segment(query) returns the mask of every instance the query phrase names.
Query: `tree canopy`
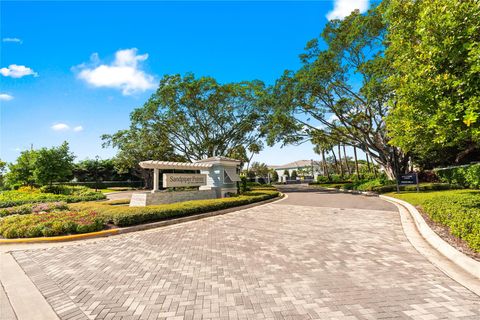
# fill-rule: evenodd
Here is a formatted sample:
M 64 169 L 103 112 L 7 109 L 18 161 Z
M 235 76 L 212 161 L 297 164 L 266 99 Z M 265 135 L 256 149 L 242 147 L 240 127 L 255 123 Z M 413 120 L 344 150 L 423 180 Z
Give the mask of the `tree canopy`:
M 454 152 L 457 162 L 479 147 L 480 137 L 480 6 L 478 1 L 467 1 L 457 0 L 445 1 L 439 0 L 415 1 L 389 0 L 385 16 L 388 23 L 388 47 L 386 51 L 387 57 L 392 63 L 392 72 L 388 79 L 390 84 L 395 90 L 395 98 L 392 102 L 392 108 L 388 118 L 388 128 L 392 143 L 407 151 L 411 151 L 421 159 L 440 157 L 439 151 L 445 150 L 444 155 Z
M 322 34 L 323 44 L 318 38 L 308 42 L 305 53 L 301 55 L 302 67 L 296 72 L 286 71 L 272 89 L 270 102 L 273 108 L 273 113 L 267 126 L 269 134 L 269 144 L 279 141 L 285 143 L 301 143 L 307 140 L 330 147 L 340 143 L 358 147 L 371 155 L 378 163 L 382 164 L 391 177 L 405 170 L 407 158 L 399 149 L 389 144 L 384 118 L 388 112 L 388 102 L 392 97 L 392 90 L 385 81 L 391 69 L 390 62 L 384 57 L 385 25 L 379 8 L 374 8 L 364 15 L 356 11 L 343 20 L 332 20 L 326 26 Z
M 261 132 L 257 129 L 261 116 L 258 103 L 264 90 L 264 85 L 260 81 L 220 84 L 214 79 L 210 77 L 195 78 L 194 74 L 188 74 L 183 77 L 179 75 L 166 75 L 161 79 L 158 89 L 142 107 L 134 110 L 131 116 L 131 126 L 129 130 L 103 137 L 107 142 L 114 146 L 120 147 L 120 143 L 129 143 L 128 141 L 121 142 L 122 137 L 128 137 L 129 141 L 152 139 L 159 148 L 168 148 L 170 152 L 165 154 L 159 154 L 153 159 L 164 159 L 169 155 L 175 154 L 191 161 L 214 156 L 225 156 L 229 154 L 242 153 L 253 145 L 258 145 Z M 143 135 L 152 135 L 148 139 Z
M 31 186 L 35 184 L 40 185 L 52 184 L 54 182 L 64 182 L 73 176 L 72 173 L 74 156 L 70 151 L 68 143 L 64 142 L 63 144 L 57 147 L 47 148 L 42 148 L 38 150 L 27 150 L 22 152 L 15 162 L 8 165 L 9 170 L 6 176 L 6 184 L 10 187 L 17 185 L 29 185 Z
M 70 151 L 68 143 L 66 141 L 58 147 L 47 148 L 43 148 L 37 151 L 34 166 L 33 175 L 35 182 L 41 185 L 51 184 L 54 182 L 62 182 L 67 180 L 72 177 L 73 161 L 75 157 Z

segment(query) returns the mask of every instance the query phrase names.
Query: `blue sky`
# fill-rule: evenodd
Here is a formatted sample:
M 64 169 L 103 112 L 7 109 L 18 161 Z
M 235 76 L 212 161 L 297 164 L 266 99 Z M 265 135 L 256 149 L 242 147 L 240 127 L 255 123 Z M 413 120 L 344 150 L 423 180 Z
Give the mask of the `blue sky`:
M 342 17 L 355 8 L 365 9 L 369 1 L 338 0 L 314 2 L 92 2 L 1 2 L 0 83 L 0 159 L 13 162 L 20 152 L 32 145 L 36 148 L 53 146 L 68 141 L 78 160 L 98 156 L 105 158 L 114 156 L 115 149 L 102 149 L 100 135 L 129 127 L 129 112 L 143 104 L 154 90 L 159 79 L 165 74 L 194 72 L 196 76 L 211 76 L 222 82 L 230 82 L 259 79 L 270 85 L 286 69 L 297 69 L 300 65 L 298 57 L 307 41 L 318 36 L 329 17 Z M 267 148 L 253 160 L 274 164 L 283 164 L 294 160 L 317 158 L 309 143 L 297 147 Z

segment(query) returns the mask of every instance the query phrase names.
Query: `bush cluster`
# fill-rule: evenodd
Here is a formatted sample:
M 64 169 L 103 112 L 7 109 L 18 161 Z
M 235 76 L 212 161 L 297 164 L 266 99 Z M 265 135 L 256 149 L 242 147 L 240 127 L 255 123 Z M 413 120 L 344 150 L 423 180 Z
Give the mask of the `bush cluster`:
M 0 209 L 0 217 L 17 214 L 26 214 L 44 212 L 48 212 L 56 210 L 64 210 L 68 208 L 66 202 L 49 202 L 51 203 L 46 203 L 28 204 L 7 208 Z
M 9 191 L 0 192 L 0 208 L 4 208 L 16 206 L 31 203 L 50 202 L 54 202 L 63 201 L 69 203 L 84 201 L 88 201 L 99 200 L 105 199 L 105 195 L 101 193 L 83 189 L 79 192 L 75 192 L 71 194 L 67 195 L 63 194 L 58 194 L 35 192 Z
M 157 205 L 142 207 L 134 207 L 106 205 L 101 203 L 81 203 L 68 206 L 74 210 L 92 210 L 97 212 L 102 215 L 106 221 L 121 227 L 129 226 L 179 217 L 219 210 L 252 203 L 273 198 L 278 196 L 279 192 L 275 190 L 260 190 L 256 191 L 246 192 L 240 196 L 220 199 L 198 200 L 171 204 Z
M 450 183 L 460 185 L 467 188 L 478 189 L 480 188 L 480 163 L 476 164 L 465 166 L 456 167 L 434 170 L 441 181 Z
M 447 226 L 452 234 L 464 240 L 475 252 L 480 252 L 480 191 L 468 190 L 452 190 L 437 192 L 421 193 L 391 194 L 396 197 L 420 206 L 431 219 L 436 222 Z
M 6 217 L 0 220 L 0 234 L 6 238 L 19 238 L 30 237 L 53 236 L 68 234 L 85 233 L 101 230 L 104 228 L 103 218 L 100 217 L 99 214 L 93 211 L 53 211 L 51 212 L 42 212 L 23 215 L 14 215 Z

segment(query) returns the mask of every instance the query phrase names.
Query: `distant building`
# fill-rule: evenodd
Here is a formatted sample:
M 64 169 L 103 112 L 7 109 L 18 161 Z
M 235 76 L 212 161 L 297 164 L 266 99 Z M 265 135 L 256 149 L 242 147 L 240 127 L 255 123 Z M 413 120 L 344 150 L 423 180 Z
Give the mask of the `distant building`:
M 321 167 L 321 163 L 319 161 L 307 160 L 300 160 L 282 165 L 270 165 L 269 168 L 274 169 L 277 173 L 279 177 L 279 182 L 285 182 L 288 177 L 284 174 L 286 170 L 289 172 L 289 177 L 291 177 L 293 171 L 296 170 L 299 179 L 305 178 L 316 179 L 318 175 L 322 173 Z

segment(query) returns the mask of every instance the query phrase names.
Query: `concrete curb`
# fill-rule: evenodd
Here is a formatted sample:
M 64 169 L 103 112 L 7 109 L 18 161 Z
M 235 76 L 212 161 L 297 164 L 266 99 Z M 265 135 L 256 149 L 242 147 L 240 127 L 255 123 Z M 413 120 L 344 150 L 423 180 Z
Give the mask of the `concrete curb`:
M 441 238 L 430 228 L 416 208 L 408 202 L 394 198 L 382 195 L 378 196 L 385 200 L 399 204 L 406 208 L 412 217 L 417 229 L 425 240 L 434 248 L 444 256 L 450 260 L 456 265 L 475 278 L 480 279 L 480 263 L 457 250 Z
M 104 230 L 96 232 L 63 236 L 47 237 L 29 238 L 7 239 L 0 239 L 0 245 L 5 244 L 33 243 L 52 242 L 58 242 L 78 240 L 90 238 L 105 237 L 116 234 L 118 234 L 120 229 L 110 229 L 108 230 Z
M 283 200 L 287 195 L 280 193 L 277 197 L 245 205 L 233 207 L 225 209 L 184 217 L 161 221 L 143 224 L 129 227 L 112 229 L 89 233 L 63 236 L 51 237 L 28 238 L 10 239 L 0 239 L 0 246 L 4 245 L 45 243 L 65 242 L 85 239 L 89 239 L 112 236 L 112 235 L 123 234 L 177 224 L 201 219 L 229 213 L 267 204 L 277 201 Z

